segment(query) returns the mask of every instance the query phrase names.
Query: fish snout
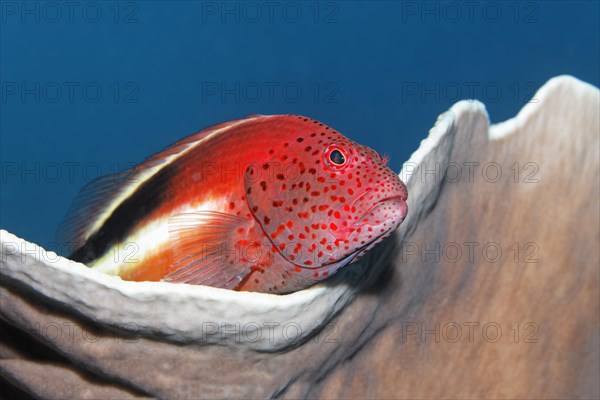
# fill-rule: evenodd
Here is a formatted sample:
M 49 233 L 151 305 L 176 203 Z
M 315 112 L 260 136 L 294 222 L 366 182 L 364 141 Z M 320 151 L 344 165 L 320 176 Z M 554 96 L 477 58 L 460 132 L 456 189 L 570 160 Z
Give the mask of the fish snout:
M 357 228 L 365 226 L 371 228 L 369 231 L 373 232 L 373 236 L 377 236 L 387 234 L 394 230 L 402 223 L 406 216 L 408 211 L 407 201 L 408 193 L 406 185 L 394 174 L 389 181 L 383 183 L 376 188 L 370 188 L 366 191 L 356 198 L 354 205 L 359 212 L 360 217 L 354 222 L 354 227 Z

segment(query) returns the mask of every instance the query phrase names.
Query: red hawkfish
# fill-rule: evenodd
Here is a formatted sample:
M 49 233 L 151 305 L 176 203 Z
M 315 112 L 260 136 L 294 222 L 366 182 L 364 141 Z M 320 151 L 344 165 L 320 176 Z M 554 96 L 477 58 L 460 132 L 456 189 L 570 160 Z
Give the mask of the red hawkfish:
M 357 260 L 396 229 L 407 215 L 407 188 L 374 150 L 350 140 L 328 126 L 306 117 L 290 115 L 254 116 L 215 125 L 178 142 L 135 167 L 114 175 L 104 176 L 86 186 L 76 199 L 65 221 L 60 240 L 73 244 L 74 250 L 69 258 L 126 280 L 182 282 L 236 290 L 276 293 L 288 293 L 306 288 L 331 276 L 342 267 Z

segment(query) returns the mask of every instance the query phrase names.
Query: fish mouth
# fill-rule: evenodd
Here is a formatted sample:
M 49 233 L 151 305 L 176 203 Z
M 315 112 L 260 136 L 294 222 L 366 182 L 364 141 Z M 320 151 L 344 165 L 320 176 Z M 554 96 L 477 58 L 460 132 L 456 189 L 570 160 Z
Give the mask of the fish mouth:
M 358 228 L 369 225 L 375 227 L 381 225 L 388 232 L 395 230 L 405 218 L 407 211 L 406 196 L 398 195 L 387 197 L 376 202 L 370 209 L 349 228 Z M 373 239 L 354 249 L 336 261 L 328 262 L 318 265 L 312 266 L 308 266 L 301 264 L 289 259 L 283 253 L 279 252 L 286 260 L 292 264 L 305 270 L 322 271 L 328 271 L 330 275 L 341 268 L 357 260 L 357 256 L 373 245 Z M 337 239 L 341 240 L 349 243 L 350 238 L 341 234 Z M 377 216 L 369 218 L 371 213 Z M 347 232 L 339 230 L 335 233 Z M 361 194 L 358 198 L 359 199 L 365 195 Z M 366 218 L 368 222 L 362 221 Z M 390 224 L 386 228 L 385 224 Z M 356 234 L 357 231 L 350 235 Z
M 402 195 L 397 195 L 383 198 L 377 202 L 370 208 L 356 221 L 354 225 L 363 225 L 365 218 L 389 206 L 394 214 L 391 218 L 395 219 L 399 219 L 399 223 L 403 221 L 407 215 L 408 209 L 406 201 L 407 200 L 406 196 Z M 359 198 L 363 196 L 362 194 Z

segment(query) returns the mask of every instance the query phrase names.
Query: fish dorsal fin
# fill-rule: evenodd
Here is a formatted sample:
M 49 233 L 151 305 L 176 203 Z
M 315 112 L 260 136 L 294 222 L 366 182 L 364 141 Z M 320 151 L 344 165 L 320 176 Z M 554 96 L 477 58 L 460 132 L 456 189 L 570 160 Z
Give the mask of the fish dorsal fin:
M 160 152 L 150 157 L 134 168 L 141 170 L 154 167 L 171 161 L 177 158 L 191 148 L 196 146 L 209 136 L 212 136 L 232 127 L 237 126 L 248 121 L 257 119 L 264 116 L 254 115 L 245 118 L 221 123 L 210 126 L 197 133 L 182 139 L 172 144 Z
M 140 164 L 134 167 L 115 174 L 103 176 L 87 184 L 76 197 L 59 228 L 57 235 L 57 241 L 62 246 L 68 246 L 74 251 L 85 243 L 104 223 L 110 216 L 114 210 L 142 184 L 148 180 L 165 166 L 173 162 L 178 158 L 204 141 L 227 130 L 244 123 L 261 117 L 255 116 L 226 122 L 214 125 L 174 143 L 162 151 L 150 157 Z
M 170 245 L 175 261 L 169 268 L 172 272 L 165 277 L 163 281 L 204 285 L 229 289 L 235 289 L 246 275 L 252 272 L 248 265 L 235 258 L 236 240 L 241 237 L 238 233 L 241 227 L 245 233 L 252 224 L 252 220 L 224 213 L 208 211 L 197 212 L 176 214 L 169 219 L 169 237 Z
M 96 221 L 98 216 L 102 215 L 110 205 L 122 192 L 127 186 L 127 182 L 135 178 L 136 172 L 132 167 L 119 173 L 102 176 L 89 183 L 81 190 L 72 203 L 59 228 L 57 235 L 57 240 L 60 246 L 67 246 L 72 252 L 82 246 L 86 241 L 93 231 L 92 227 Z

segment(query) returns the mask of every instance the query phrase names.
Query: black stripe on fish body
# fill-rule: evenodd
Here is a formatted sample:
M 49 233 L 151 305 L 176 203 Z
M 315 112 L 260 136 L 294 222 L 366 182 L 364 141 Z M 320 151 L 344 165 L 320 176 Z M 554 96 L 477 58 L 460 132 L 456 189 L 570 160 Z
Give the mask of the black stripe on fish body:
M 115 244 L 123 242 L 135 231 L 136 227 L 158 208 L 163 202 L 167 194 L 168 186 L 175 172 L 175 166 L 167 165 L 159 171 L 122 202 L 98 230 L 90 236 L 84 245 L 76 250 L 69 256 L 71 260 L 87 264 L 104 256 Z

